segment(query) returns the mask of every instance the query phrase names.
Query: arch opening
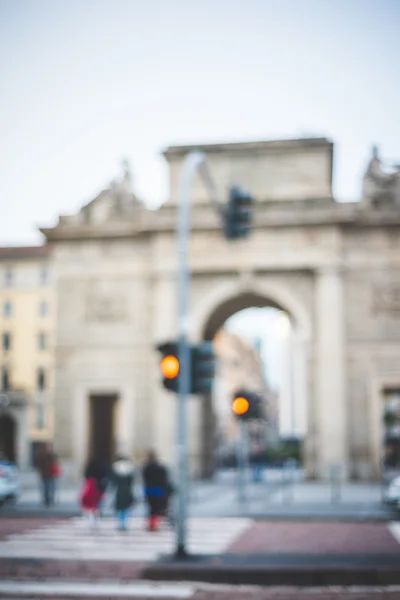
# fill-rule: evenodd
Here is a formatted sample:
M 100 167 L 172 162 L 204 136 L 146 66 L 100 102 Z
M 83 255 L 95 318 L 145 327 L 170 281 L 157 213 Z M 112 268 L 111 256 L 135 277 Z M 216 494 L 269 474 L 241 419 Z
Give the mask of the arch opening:
M 296 390 L 299 380 L 298 366 L 305 368 L 304 345 L 296 347 L 296 339 L 302 338 L 301 320 L 280 303 L 268 296 L 253 292 L 244 292 L 228 298 L 212 310 L 205 321 L 202 333 L 203 340 L 214 340 L 217 359 L 217 371 L 212 393 L 203 399 L 202 406 L 203 425 L 202 430 L 202 472 L 204 477 L 210 476 L 217 467 L 235 465 L 235 449 L 239 430 L 238 423 L 231 410 L 231 401 L 234 390 L 240 387 L 259 392 L 265 401 L 265 419 L 249 424 L 249 444 L 250 456 L 261 455 L 265 463 L 273 460 L 278 463 L 280 456 L 293 457 L 300 463 L 302 456 L 302 446 L 306 431 L 305 383 L 306 377 L 302 374 L 302 389 Z
M 234 296 L 217 306 L 207 319 L 203 331 L 202 339 L 210 341 L 213 340 L 218 330 L 223 326 L 226 321 L 234 315 L 244 310 L 252 308 L 274 308 L 288 315 L 289 319 L 294 323 L 294 318 L 288 310 L 270 298 L 254 292 L 244 292 L 244 293 Z

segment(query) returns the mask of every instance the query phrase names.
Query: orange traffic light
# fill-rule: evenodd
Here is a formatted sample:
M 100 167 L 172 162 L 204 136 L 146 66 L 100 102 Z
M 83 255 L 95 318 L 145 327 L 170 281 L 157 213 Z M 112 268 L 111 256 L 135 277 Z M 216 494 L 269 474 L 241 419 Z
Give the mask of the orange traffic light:
M 176 341 L 168 341 L 156 346 L 157 351 L 161 353 L 160 368 L 163 376 L 162 383 L 165 389 L 177 393 L 179 389 L 180 368 L 179 355 L 179 343 Z
M 249 408 L 249 402 L 246 398 L 239 396 L 234 399 L 232 403 L 232 409 L 235 415 L 240 416 L 244 415 L 248 412 Z
M 176 378 L 179 373 L 180 367 L 179 361 L 177 357 L 173 355 L 167 355 L 162 359 L 160 364 L 162 373 L 163 373 L 164 377 L 168 379 L 172 379 Z

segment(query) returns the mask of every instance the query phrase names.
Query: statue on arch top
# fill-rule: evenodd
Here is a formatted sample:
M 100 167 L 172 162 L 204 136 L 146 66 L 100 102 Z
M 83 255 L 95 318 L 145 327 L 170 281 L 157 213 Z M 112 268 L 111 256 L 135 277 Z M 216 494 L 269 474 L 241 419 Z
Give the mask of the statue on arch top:
M 88 224 L 100 225 L 112 221 L 120 221 L 126 218 L 134 218 L 137 214 L 137 209 L 143 206 L 132 190 L 132 176 L 130 166 L 128 160 L 121 161 L 122 173 L 116 178 L 90 202 L 81 208 L 78 219 L 79 218 Z
M 128 192 L 131 192 L 132 188 L 132 173 L 130 164 L 129 160 L 125 158 L 121 161 L 121 165 L 123 172 L 123 177 L 122 182 L 125 188 Z
M 138 200 L 132 190 L 132 173 L 129 161 L 125 159 L 121 161 L 122 173 L 122 177 L 113 180 L 110 187 L 114 202 L 114 209 L 116 214 L 125 214 L 131 212 L 134 207 L 138 204 Z
M 362 199 L 365 204 L 369 206 L 378 206 L 382 205 L 389 206 L 396 206 L 400 207 L 400 165 L 386 165 L 384 166 L 379 156 L 378 148 L 375 144 L 372 149 L 372 155 L 366 170 L 363 181 L 363 188 Z

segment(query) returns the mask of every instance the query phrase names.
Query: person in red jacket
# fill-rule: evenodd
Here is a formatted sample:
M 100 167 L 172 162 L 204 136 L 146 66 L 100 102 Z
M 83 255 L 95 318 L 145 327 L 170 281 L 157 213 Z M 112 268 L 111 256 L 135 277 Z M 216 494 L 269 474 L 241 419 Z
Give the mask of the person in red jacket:
M 80 496 L 80 504 L 83 512 L 88 518 L 91 530 L 94 530 L 97 525 L 97 518 L 100 511 L 100 507 L 105 491 L 106 485 L 104 482 L 104 478 L 105 474 L 101 464 L 95 459 L 91 459 L 88 464 L 85 470 L 85 477 Z

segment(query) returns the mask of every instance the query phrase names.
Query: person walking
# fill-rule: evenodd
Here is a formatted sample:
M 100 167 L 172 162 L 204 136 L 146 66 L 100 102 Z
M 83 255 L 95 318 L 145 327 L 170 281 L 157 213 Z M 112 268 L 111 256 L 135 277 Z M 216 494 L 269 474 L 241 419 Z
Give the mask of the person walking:
M 80 496 L 80 502 L 82 510 L 89 520 L 90 529 L 93 530 L 97 528 L 97 522 L 106 488 L 108 484 L 109 474 L 107 469 L 100 460 L 92 457 L 88 462 L 84 472 L 84 481 Z
M 116 459 L 112 466 L 112 471 L 111 482 L 115 490 L 114 508 L 115 508 L 118 524 L 118 529 L 121 531 L 127 531 L 127 523 L 131 509 L 134 503 L 134 495 L 132 490 L 134 483 L 134 466 L 132 462 L 129 458 L 120 455 Z
M 53 480 L 53 489 L 54 499 L 53 498 L 54 504 L 59 503 L 60 499 L 60 481 L 62 474 L 62 468 L 60 464 L 56 458 L 52 465 L 51 469 L 51 473 Z
M 110 476 L 110 470 L 100 458 L 92 457 L 87 464 L 84 474 L 85 478 L 93 478 L 96 480 L 96 484 L 97 488 L 101 495 L 98 508 L 98 515 L 102 517 L 102 510 L 105 493 L 109 482 Z
M 93 531 L 97 528 L 97 519 L 99 512 L 99 507 L 102 495 L 98 488 L 96 479 L 92 477 L 84 478 L 83 486 L 81 491 L 80 500 L 81 509 L 88 520 L 90 529 Z
M 42 449 L 38 454 L 36 461 L 36 465 L 41 481 L 43 503 L 46 507 L 50 507 L 54 505 L 55 485 L 55 474 L 57 470 L 58 460 L 56 456 L 49 445 L 45 444 Z
M 158 461 L 156 453 L 153 450 L 148 452 L 147 459 L 142 472 L 142 477 L 144 485 L 144 492 L 148 508 L 148 531 L 158 531 L 161 517 L 166 516 L 168 509 L 168 501 L 171 489 L 169 481 L 168 472 L 165 466 Z

